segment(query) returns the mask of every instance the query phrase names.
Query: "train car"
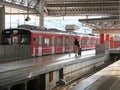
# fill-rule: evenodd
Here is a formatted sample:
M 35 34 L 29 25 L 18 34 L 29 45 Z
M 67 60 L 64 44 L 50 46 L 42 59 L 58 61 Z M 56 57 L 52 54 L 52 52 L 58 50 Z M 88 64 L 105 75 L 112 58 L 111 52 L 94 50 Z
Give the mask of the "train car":
M 82 50 L 94 49 L 97 43 L 98 45 L 99 43 L 99 37 L 91 35 L 82 35 L 84 34 L 80 35 L 77 36 L 79 41 L 80 46 Z
M 5 45 L 31 45 L 32 49 L 32 56 L 40 56 L 44 55 L 60 53 L 73 52 L 74 45 L 73 41 L 74 43 L 74 41 L 76 37 L 79 41 L 80 45 L 82 49 L 91 49 L 95 48 L 96 43 L 97 39 L 97 37 L 92 37 L 87 35 L 83 35 L 69 34 L 63 31 L 56 30 L 52 29 L 51 30 L 45 29 L 44 30 L 34 26 L 30 26 L 28 25 L 24 27 L 23 27 L 7 29 L 3 31 L 2 32 L 2 44 Z

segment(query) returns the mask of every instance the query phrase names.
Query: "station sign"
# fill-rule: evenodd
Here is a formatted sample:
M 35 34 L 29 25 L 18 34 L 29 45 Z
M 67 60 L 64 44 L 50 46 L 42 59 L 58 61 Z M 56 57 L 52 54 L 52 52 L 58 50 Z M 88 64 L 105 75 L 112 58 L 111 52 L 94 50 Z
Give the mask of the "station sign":
M 116 34 L 120 33 L 120 29 L 93 29 L 92 32 L 93 33 L 101 34 L 108 33 Z

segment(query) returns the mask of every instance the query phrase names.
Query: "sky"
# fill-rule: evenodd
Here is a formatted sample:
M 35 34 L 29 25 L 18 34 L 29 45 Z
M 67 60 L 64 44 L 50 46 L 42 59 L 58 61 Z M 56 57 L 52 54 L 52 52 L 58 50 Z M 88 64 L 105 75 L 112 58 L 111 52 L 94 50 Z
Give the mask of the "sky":
M 83 33 L 92 33 L 92 29 L 84 25 L 80 22 L 79 23 L 78 19 L 85 18 L 87 17 L 83 16 L 69 16 L 69 17 L 67 16 L 65 17 L 45 17 L 44 20 L 44 26 L 47 28 L 55 28 L 65 31 L 65 26 L 71 24 L 73 24 L 79 27 L 78 31 L 77 29 L 76 32 Z M 28 16 L 32 19 L 29 21 L 25 22 L 24 18 L 26 18 L 26 16 L 22 15 L 6 15 L 5 18 L 5 24 L 6 22 L 5 26 L 6 24 L 5 28 L 10 28 L 10 27 L 14 28 L 18 26 L 18 25 L 27 24 L 38 26 L 39 26 L 39 17 L 34 16 L 36 15 L 32 16 Z

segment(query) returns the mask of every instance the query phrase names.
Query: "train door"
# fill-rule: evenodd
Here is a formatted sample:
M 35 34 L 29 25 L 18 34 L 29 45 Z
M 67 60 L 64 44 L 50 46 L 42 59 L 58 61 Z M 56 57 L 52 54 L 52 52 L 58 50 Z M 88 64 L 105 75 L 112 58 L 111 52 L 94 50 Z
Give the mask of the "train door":
M 65 51 L 65 37 L 63 37 L 63 54 Z
M 36 46 L 36 42 L 37 38 L 35 37 L 34 36 L 34 40 L 33 51 L 33 56 L 37 56 L 37 52 L 35 51 L 37 50 Z
M 56 53 L 55 52 L 55 37 L 52 37 L 52 54 Z
M 71 53 L 73 51 L 74 47 L 74 38 L 72 36 L 71 41 Z
M 38 41 L 38 56 L 42 56 L 42 36 L 39 36 Z
M 19 45 L 20 43 L 20 37 L 18 35 L 15 35 L 11 36 L 11 41 L 12 45 Z

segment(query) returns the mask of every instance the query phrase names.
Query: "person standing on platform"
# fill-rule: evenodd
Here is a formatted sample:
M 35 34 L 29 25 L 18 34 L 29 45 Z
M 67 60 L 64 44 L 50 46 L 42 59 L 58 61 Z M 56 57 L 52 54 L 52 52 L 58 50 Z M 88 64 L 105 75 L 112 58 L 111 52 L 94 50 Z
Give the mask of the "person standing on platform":
M 81 45 L 79 43 L 78 52 L 78 56 L 81 56 Z
M 74 48 L 75 56 L 76 58 L 79 54 L 79 42 L 76 38 L 74 42 L 75 47 Z

